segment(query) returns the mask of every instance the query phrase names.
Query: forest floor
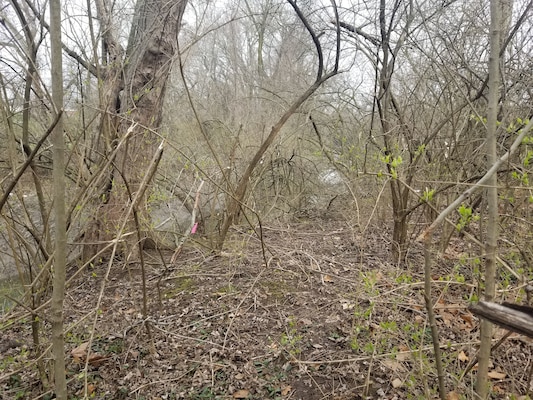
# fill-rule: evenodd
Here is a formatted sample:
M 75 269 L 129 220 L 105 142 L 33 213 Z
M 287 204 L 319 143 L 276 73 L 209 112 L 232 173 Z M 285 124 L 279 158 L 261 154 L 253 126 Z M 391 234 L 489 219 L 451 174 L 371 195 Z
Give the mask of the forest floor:
M 347 221 L 308 219 L 262 228 L 262 243 L 252 231 L 235 229 L 222 255 L 214 256 L 198 244 L 190 244 L 170 263 L 171 253 L 146 252 L 146 310 L 143 314 L 143 292 L 140 266 L 115 260 L 106 282 L 107 262 L 103 262 L 77 276 L 69 288 L 66 300 L 66 322 L 69 328 L 66 334 L 69 398 L 118 399 L 346 399 L 438 399 L 437 382 L 430 333 L 424 305 L 422 250 L 413 244 L 406 264 L 401 266 L 390 263 L 390 232 L 385 228 L 369 228 L 361 235 Z M 467 366 L 475 359 L 479 333 L 479 322 L 467 309 L 469 300 L 476 289 L 470 250 L 460 240 L 453 242 L 434 270 L 434 296 L 449 399 L 474 399 L 475 367 L 467 373 Z M 34 359 L 30 325 L 20 307 L 0 319 L 0 399 L 34 399 L 43 393 Z M 492 398 L 526 399 L 532 360 L 531 341 L 514 333 L 494 350 L 491 368 Z M 495 343 L 506 331 L 496 329 Z M 45 321 L 42 331 L 48 336 L 49 326 Z

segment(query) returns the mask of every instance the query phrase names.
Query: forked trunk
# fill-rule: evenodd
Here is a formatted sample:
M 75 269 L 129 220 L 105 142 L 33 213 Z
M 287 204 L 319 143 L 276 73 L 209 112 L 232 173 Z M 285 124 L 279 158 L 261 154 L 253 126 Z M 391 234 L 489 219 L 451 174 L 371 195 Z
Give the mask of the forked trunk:
M 108 192 L 102 197 L 104 201 L 87 236 L 90 242 L 99 244 L 87 247 L 83 258 L 89 258 L 102 248 L 104 243 L 127 232 L 118 232 L 124 221 L 132 222 L 126 225 L 126 231 L 131 231 L 134 227 L 132 214 L 127 213 L 131 200 L 139 190 L 150 163 L 161 141 L 158 132 L 161 124 L 164 95 L 173 60 L 178 50 L 177 39 L 187 0 L 166 1 L 162 0 L 138 0 L 130 33 L 128 47 L 122 60 L 113 60 L 113 64 L 108 64 L 108 69 L 120 67 L 119 73 L 108 71 L 107 76 L 114 81 L 108 83 L 117 88 L 116 78 L 120 76 L 123 82 L 120 86 L 122 90 L 116 99 L 105 99 L 107 104 L 115 103 L 120 111 L 121 120 L 117 127 L 117 138 L 112 144 L 111 153 L 119 146 L 109 178 Z M 141 199 L 139 210 L 141 224 L 149 227 L 149 217 L 144 211 L 143 203 Z M 111 49 L 116 50 L 115 43 L 111 37 Z M 121 51 L 114 51 L 115 57 L 120 55 Z

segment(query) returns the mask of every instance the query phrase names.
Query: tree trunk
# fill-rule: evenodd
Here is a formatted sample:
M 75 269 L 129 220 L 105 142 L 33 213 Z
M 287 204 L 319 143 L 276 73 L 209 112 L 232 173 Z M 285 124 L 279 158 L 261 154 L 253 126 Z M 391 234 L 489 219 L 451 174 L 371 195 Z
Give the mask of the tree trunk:
M 376 100 L 383 135 L 384 147 L 384 155 L 391 158 L 387 161 L 387 168 L 390 175 L 390 184 L 393 214 L 393 237 L 391 251 L 394 263 L 402 263 L 405 259 L 408 243 L 407 239 L 408 229 L 408 219 L 407 206 L 409 198 L 409 192 L 407 188 L 402 188 L 402 184 L 398 179 L 398 168 L 392 166 L 395 156 L 395 150 L 398 146 L 398 139 L 393 132 L 395 127 L 392 122 L 394 117 L 394 109 L 393 98 L 391 90 L 391 82 L 394 71 L 394 60 L 395 54 L 401 46 L 401 42 L 397 42 L 394 52 L 391 50 L 390 35 L 390 29 L 387 25 L 386 8 L 386 4 L 385 0 L 380 0 L 380 15 L 379 19 L 381 36 L 380 41 L 380 45 L 382 54 L 380 59 L 381 65 L 378 80 L 378 92 Z
M 407 253 L 408 243 L 407 237 L 408 233 L 408 215 L 400 210 L 393 210 L 393 217 L 394 221 L 393 228 L 392 256 L 395 263 L 404 263 Z
M 136 191 L 146 167 L 154 154 L 160 141 L 157 132 L 161 124 L 164 96 L 173 58 L 177 52 L 177 37 L 187 0 L 174 1 L 158 0 L 139 0 L 136 7 L 136 13 L 131 30 L 126 55 L 127 62 L 124 72 L 125 85 L 120 100 L 122 114 L 126 118 L 120 126 L 119 132 L 122 136 L 133 123 L 138 124 L 127 144 L 127 151 L 119 153 L 119 168 L 125 177 L 132 185 L 132 190 Z
M 138 190 L 152 158 L 157 151 L 160 140 L 158 133 L 162 119 L 162 113 L 165 91 L 173 60 L 178 50 L 177 39 L 187 0 L 170 1 L 162 0 L 138 0 L 135 9 L 135 16 L 131 27 L 127 49 L 123 53 L 114 35 L 104 36 L 104 46 L 107 50 L 110 59 L 103 73 L 109 88 L 101 99 L 106 105 L 108 110 L 114 106 L 123 119 L 114 123 L 106 123 L 108 115 L 104 115 L 103 122 L 110 131 L 110 155 L 120 143 L 113 169 L 110 173 L 106 194 L 102 197 L 104 201 L 87 236 L 90 242 L 107 242 L 117 235 L 117 230 L 124 218 L 128 203 Z M 106 16 L 110 12 L 107 4 L 101 0 L 97 2 L 100 20 L 105 20 Z M 85 260 L 100 250 L 100 246 L 91 246 L 84 255 Z M 140 212 L 141 224 L 148 226 L 148 216 Z M 145 208 L 141 200 L 140 211 Z M 133 228 L 133 217 L 131 223 L 127 228 Z
M 497 122 L 500 76 L 499 65 L 499 59 L 501 39 L 501 4 L 499 0 L 491 0 L 490 4 L 491 18 L 490 32 L 489 83 L 488 108 L 487 115 L 487 136 L 486 143 L 487 165 L 488 170 L 498 161 L 497 150 Z M 495 297 L 496 262 L 498 235 L 498 202 L 497 173 L 493 175 L 487 183 L 488 187 L 487 191 L 488 205 L 487 234 L 485 248 L 485 283 L 484 300 L 490 303 Z M 492 323 L 484 318 L 480 325 L 480 343 L 478 371 L 476 389 L 479 398 L 484 399 L 488 397 L 488 373 L 491 349 L 492 331 Z
M 52 133 L 53 151 L 53 179 L 54 205 L 54 220 L 55 224 L 54 231 L 55 240 L 53 278 L 53 291 L 51 301 L 50 316 L 52 332 L 52 354 L 54 362 L 54 389 L 57 400 L 67 400 L 67 391 L 63 327 L 63 307 L 65 292 L 66 268 L 66 227 L 65 194 L 65 164 L 63 128 L 62 118 L 60 118 Z M 50 11 L 51 27 L 50 31 L 51 45 L 51 62 L 52 96 L 54 108 L 56 115 L 62 112 L 63 104 L 63 86 L 61 32 L 61 0 L 50 0 Z

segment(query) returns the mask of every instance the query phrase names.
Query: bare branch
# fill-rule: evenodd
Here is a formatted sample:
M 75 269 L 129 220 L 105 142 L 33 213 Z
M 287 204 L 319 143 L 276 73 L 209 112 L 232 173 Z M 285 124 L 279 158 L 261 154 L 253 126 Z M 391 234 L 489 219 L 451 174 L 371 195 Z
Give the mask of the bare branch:
M 354 33 L 362 37 L 372 43 L 373 45 L 378 46 L 380 43 L 378 39 L 364 32 L 361 28 L 357 27 L 354 26 L 345 22 L 339 22 L 339 26 L 350 32 Z
M 33 150 L 28 156 L 25 162 L 21 167 L 18 172 L 13 178 L 7 187 L 4 193 L 0 199 L 0 212 L 7 201 L 9 195 L 16 185 L 18 181 L 24 173 L 27 168 L 31 163 L 39 150 L 53 131 L 60 119 L 62 114 L 62 109 L 56 115 L 55 119 L 36 145 Z
M 97 77 L 97 70 L 96 66 L 92 64 L 66 45 L 66 44 L 62 43 L 62 48 L 69 56 L 75 60 L 86 69 L 94 76 Z M 44 19 L 42 15 L 39 11 L 31 1 L 26 1 L 26 3 L 33 13 L 35 17 L 39 20 L 43 27 L 48 31 L 50 31 L 50 27 L 48 23 Z
M 309 23 L 307 19 L 303 14 L 299 7 L 297 5 L 295 0 L 287 0 L 291 6 L 292 6 L 300 20 L 303 24 L 311 36 L 316 48 L 317 54 L 319 60 L 318 67 L 316 82 L 320 81 L 322 77 L 324 69 L 323 53 L 321 44 L 318 36 L 312 28 Z

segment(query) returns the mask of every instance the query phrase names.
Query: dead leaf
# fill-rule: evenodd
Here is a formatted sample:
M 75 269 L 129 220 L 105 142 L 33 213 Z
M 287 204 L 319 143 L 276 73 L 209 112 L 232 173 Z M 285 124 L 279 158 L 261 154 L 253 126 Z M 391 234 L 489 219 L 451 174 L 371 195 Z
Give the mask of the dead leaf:
M 459 361 L 464 362 L 469 361 L 469 357 L 466 355 L 464 351 L 461 351 L 458 355 L 458 359 Z
M 398 361 L 391 359 L 384 359 L 382 362 L 383 365 L 392 370 L 398 372 L 403 372 L 405 371 L 405 367 Z
M 454 315 L 448 312 L 444 311 L 440 313 L 440 314 L 446 326 L 450 327 L 452 324 L 453 319 L 454 321 Z
M 249 395 L 249 391 L 247 390 L 241 389 L 243 390 L 239 390 L 233 394 L 233 398 L 238 399 L 244 399 L 248 397 Z
M 406 352 L 410 351 L 410 348 L 404 344 L 400 344 L 399 343 L 398 348 L 401 352 Z
M 408 349 L 404 350 L 401 350 L 406 352 L 396 354 L 396 360 L 400 362 L 402 362 L 409 361 L 411 358 L 411 353 L 406 351 L 410 350 Z
M 88 384 L 87 387 L 87 391 L 89 395 L 93 394 L 93 392 L 94 392 L 96 388 L 94 384 Z
M 341 320 L 341 319 L 338 314 L 333 314 L 331 315 L 330 315 L 326 318 L 325 323 L 330 324 L 335 323 Z
M 104 364 L 108 359 L 109 358 L 105 356 L 97 353 L 92 353 L 89 357 L 88 362 L 91 366 L 96 367 L 98 367 Z
M 449 311 L 449 312 L 453 314 L 454 315 L 458 313 L 460 309 L 465 308 L 459 304 L 450 304 L 446 307 Z
M 474 325 L 473 316 L 471 313 L 467 313 L 465 314 L 461 314 L 460 316 L 470 328 L 473 328 L 475 324 Z
M 446 399 L 449 400 L 458 400 L 460 399 L 459 394 L 454 391 L 450 392 L 448 392 Z
M 493 371 L 488 372 L 488 377 L 492 378 L 490 379 L 500 380 L 504 379 L 506 376 L 506 374 L 504 373 L 493 370 Z
M 86 342 L 81 344 L 72 350 L 71 353 L 72 356 L 76 361 L 84 359 L 87 355 L 87 351 L 89 343 L 87 342 Z
M 355 304 L 349 303 L 343 303 L 342 305 L 342 309 L 345 310 L 350 310 L 354 308 L 355 306 Z
M 494 385 L 492 389 L 496 394 L 502 395 L 506 394 L 507 391 L 505 389 L 498 385 Z
M 127 381 L 131 380 L 134 376 L 135 375 L 133 371 L 129 371 L 131 372 L 128 372 L 124 378 L 125 381 Z
M 461 314 L 461 318 L 465 321 L 471 324 L 473 324 L 473 314 L 469 313 L 465 313 Z
M 292 391 L 292 387 L 290 386 L 286 386 L 282 388 L 281 393 L 282 396 L 287 396 Z

